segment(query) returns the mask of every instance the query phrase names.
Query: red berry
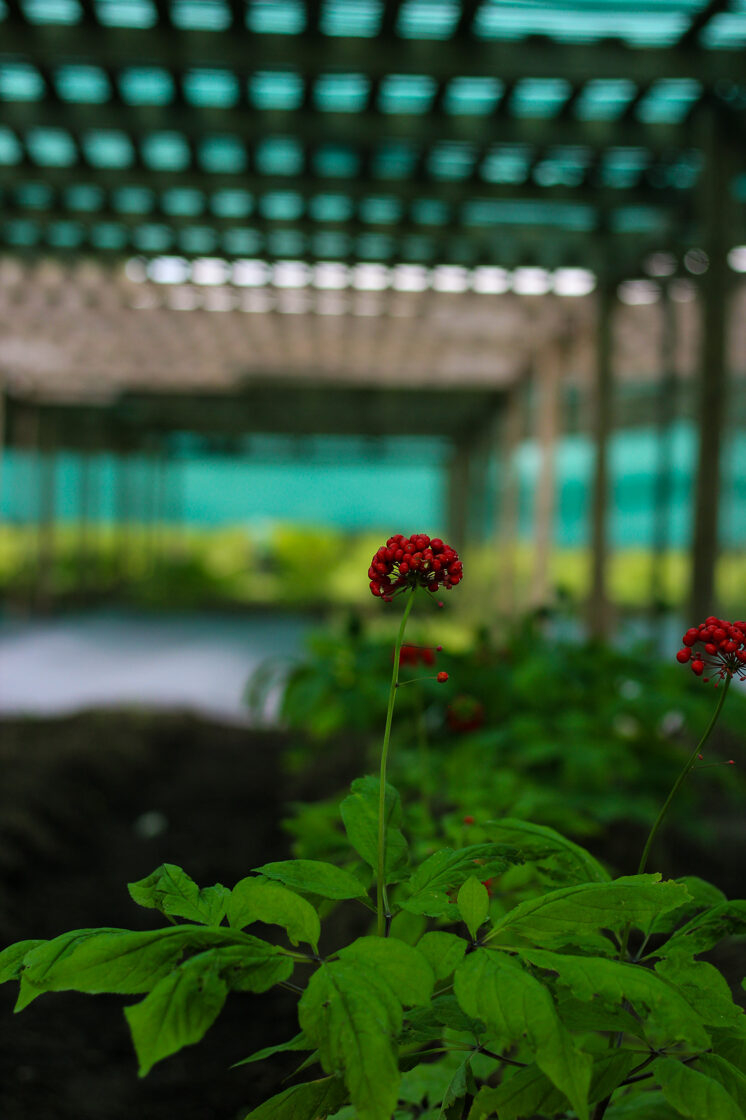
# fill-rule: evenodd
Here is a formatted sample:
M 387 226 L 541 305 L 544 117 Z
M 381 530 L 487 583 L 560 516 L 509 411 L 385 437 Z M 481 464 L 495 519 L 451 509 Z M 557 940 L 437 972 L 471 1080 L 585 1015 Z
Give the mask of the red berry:
M 691 648 L 686 647 L 679 650 L 676 655 L 676 658 L 679 663 L 684 664 L 690 660 L 691 656 Z
M 463 818 L 463 823 L 466 825 L 473 825 L 475 820 L 474 816 L 468 815 Z
M 444 683 L 448 681 L 449 677 L 448 673 L 444 671 L 440 671 L 437 675 L 436 679 L 438 683 Z
M 694 673 L 699 676 L 703 673 L 704 669 L 704 662 L 701 660 L 694 660 L 691 664 L 691 668 Z

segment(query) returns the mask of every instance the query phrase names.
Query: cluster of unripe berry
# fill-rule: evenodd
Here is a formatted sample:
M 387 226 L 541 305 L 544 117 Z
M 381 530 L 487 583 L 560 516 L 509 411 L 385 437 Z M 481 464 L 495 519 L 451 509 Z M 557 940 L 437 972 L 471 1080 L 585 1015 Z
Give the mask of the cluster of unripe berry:
M 385 545 L 380 547 L 374 555 L 368 572 L 372 594 L 389 602 L 394 593 L 409 587 L 421 586 L 432 592 L 437 591 L 441 586 L 448 590 L 462 580 L 462 564 L 455 550 L 438 538 L 431 538 L 424 534 L 414 534 L 408 538 L 399 533 L 388 539 Z
M 676 657 L 679 663 L 684 664 L 689 663 L 695 675 L 701 676 L 706 668 L 721 679 L 736 676 L 740 679 L 746 679 L 746 621 L 730 622 L 711 615 L 698 626 L 689 628 L 683 636 L 683 648 L 677 652 Z

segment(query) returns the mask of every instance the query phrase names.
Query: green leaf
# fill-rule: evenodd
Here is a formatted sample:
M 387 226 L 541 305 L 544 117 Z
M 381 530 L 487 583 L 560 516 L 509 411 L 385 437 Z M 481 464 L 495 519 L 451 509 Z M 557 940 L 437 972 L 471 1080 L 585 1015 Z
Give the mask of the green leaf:
M 156 1062 L 176 1052 L 185 1046 L 198 1042 L 216 1019 L 225 1001 L 229 986 L 221 979 L 211 952 L 194 957 L 161 980 L 144 1000 L 125 1009 L 139 1063 L 139 1076 L 144 1077 Z
M 324 861 L 299 859 L 269 863 L 252 869 L 266 878 L 279 881 L 291 889 L 307 894 L 318 895 L 327 899 L 341 900 L 364 897 L 367 893 L 365 886 L 353 874 Z
M 681 1120 L 681 1114 L 670 1105 L 662 1096 L 659 1090 L 649 1091 L 642 1091 L 635 1088 L 627 1091 L 612 1104 L 604 1115 L 604 1120 Z
M 219 966 L 221 975 L 232 990 L 263 993 L 276 984 L 288 978 L 293 973 L 294 963 L 292 958 L 278 950 L 264 956 L 257 956 L 253 949 L 247 949 L 242 945 L 219 947 L 211 951 Z M 267 946 L 271 951 L 275 947 Z
M 738 1106 L 736 1102 L 720 1082 L 683 1064 L 670 1058 L 656 1060 L 651 1067 L 667 1101 L 685 1117 L 695 1120 L 744 1120 L 744 1114 Z
M 457 1101 L 465 1097 L 467 1093 L 474 1093 L 476 1088 L 471 1069 L 471 1054 L 458 1066 L 446 1089 L 442 1099 L 440 1111 L 438 1115 L 439 1120 L 446 1120 L 446 1111 Z
M 450 933 L 442 931 L 431 931 L 424 934 L 417 945 L 418 950 L 426 957 L 434 971 L 436 979 L 444 979 L 451 975 L 463 958 L 467 947 L 467 942 L 462 938 Z
M 342 801 L 340 809 L 346 832 L 352 847 L 373 870 L 377 872 L 378 858 L 378 829 L 380 780 L 367 775 L 352 782 L 350 795 Z M 401 804 L 398 792 L 387 782 L 385 796 L 385 874 L 387 883 L 397 881 L 401 877 L 398 873 L 407 860 L 407 841 L 398 827 L 402 818 Z
M 475 872 L 475 865 L 479 865 L 479 874 L 487 878 L 505 871 L 509 866 L 522 863 L 523 856 L 514 849 L 501 844 L 487 843 L 472 845 L 457 851 L 450 848 L 445 848 L 433 854 L 418 867 L 407 882 L 405 895 L 397 894 L 397 902 L 403 909 L 433 917 L 440 917 L 450 913 L 455 920 L 455 908 L 446 892 L 459 886 Z
M 301 1031 L 293 1038 L 285 1042 L 266 1047 L 255 1052 L 245 1058 L 233 1064 L 230 1068 L 234 1068 L 244 1065 L 253 1063 L 267 1058 L 279 1053 L 299 1051 L 309 1051 L 313 1048 Z
M 696 955 L 710 949 L 726 936 L 741 935 L 746 934 L 746 900 L 733 900 L 713 906 L 696 916 L 674 933 L 672 937 L 650 955 L 659 957 L 677 953 Z
M 483 1088 L 477 1097 L 474 1115 L 478 1118 L 499 1114 L 500 1120 L 522 1120 L 539 1114 L 549 1116 L 564 1112 L 566 1108 L 566 1098 L 535 1063 L 508 1076 L 497 1088 Z M 640 1053 L 618 1050 L 595 1057 L 588 1097 L 590 1105 L 606 1098 L 640 1060 Z
M 395 939 L 371 936 L 359 938 L 339 952 L 340 959 L 358 962 L 365 967 L 373 969 L 390 985 L 403 1005 L 412 1006 L 427 1003 L 430 999 L 435 981 L 435 974 L 429 962 L 420 950 Z
M 414 948 L 396 940 L 370 937 L 360 939 L 341 951 L 337 960 L 325 964 L 312 976 L 299 1004 L 299 1021 L 304 1034 L 318 1048 L 322 1067 L 328 1072 L 342 1070 L 359 1120 L 389 1120 L 396 1104 L 400 1075 L 393 1043 L 401 1032 L 403 1017 L 402 1004 L 414 1004 L 428 1001 L 434 984 L 434 975 L 425 957 Z
M 417 1007 L 407 1013 L 406 1020 L 406 1036 L 408 1041 L 425 1042 L 442 1036 L 442 1027 L 461 1032 L 468 1032 L 476 1036 L 484 1032 L 484 1024 L 466 1015 L 453 995 L 445 994 L 434 999 L 424 1007 Z
M 489 894 L 484 884 L 472 875 L 464 882 L 459 890 L 457 898 L 457 905 L 462 919 L 466 925 L 473 940 L 476 940 L 477 933 L 488 917 L 489 911 Z
M 561 888 L 520 904 L 497 921 L 487 940 L 505 933 L 523 938 L 538 944 L 558 945 L 567 944 L 578 930 L 588 932 L 603 928 L 620 929 L 628 922 L 644 924 L 657 915 L 678 906 L 689 897 L 684 887 L 672 881 L 660 882 L 660 874 L 628 876 L 606 883 L 594 883 Z
M 468 1015 L 483 1020 L 501 1039 L 513 1042 L 525 1041 L 540 1068 L 567 1098 L 581 1120 L 588 1120 L 588 1096 L 592 1058 L 576 1049 L 573 1039 L 560 1020 L 550 994 L 542 984 L 504 954 L 478 949 L 459 966 L 455 976 L 455 993 L 461 1006 Z
M 345 1103 L 348 1095 L 342 1080 L 333 1076 L 294 1086 L 272 1097 L 246 1116 L 244 1120 L 317 1120 L 321 1117 L 325 1117 Z
M 693 916 L 701 911 L 727 902 L 727 898 L 723 892 L 712 884 L 695 876 L 678 877 L 675 881 L 686 887 L 690 896 L 690 900 L 674 910 L 656 918 L 646 932 L 650 934 L 661 933 L 670 933 L 683 922 L 690 920 Z
M 247 934 L 223 929 L 183 925 L 151 931 L 135 932 L 113 929 L 75 930 L 43 944 L 28 954 L 22 975 L 33 987 L 43 991 L 75 990 L 90 993 L 138 994 L 150 991 L 179 961 L 185 951 L 223 946 L 239 946 L 244 967 L 250 960 L 257 967 L 277 958 L 281 950 Z
M 674 1042 L 686 1042 L 696 1049 L 704 1049 L 710 1045 L 710 1039 L 701 1018 L 690 1006 L 679 992 L 646 967 L 600 958 L 588 957 L 528 948 L 519 950 L 521 957 L 536 967 L 555 974 L 557 983 L 569 989 L 577 999 L 590 1001 L 597 997 L 619 1007 L 626 999 L 645 1022 L 646 1037 L 658 1048 Z
M 558 868 L 569 881 L 578 883 L 599 882 L 609 882 L 610 876 L 598 861 L 583 848 L 564 837 L 552 828 L 512 818 L 505 818 L 500 820 L 488 822 L 486 826 L 495 840 L 514 846 L 522 851 L 528 858 L 538 863 L 548 859 L 554 868 Z
M 296 945 L 301 941 L 309 943 L 316 951 L 320 934 L 320 922 L 317 912 L 307 900 L 280 884 L 263 878 L 250 876 L 239 881 L 231 893 L 226 907 L 229 924 L 238 929 L 257 921 L 279 925 L 285 929 L 292 944 Z
M 677 955 L 672 958 L 665 958 L 655 964 L 655 972 L 674 987 L 700 1016 L 706 1025 L 724 1028 L 746 1022 L 743 1010 L 734 1003 L 728 983 L 716 967 L 708 962 L 694 960 Z
M 558 1012 L 563 1022 L 571 1031 L 578 1032 L 620 1031 L 641 1038 L 645 1037 L 644 1025 L 620 1006 L 612 1008 L 609 1003 L 595 997 L 588 1001 L 579 1000 L 570 996 L 564 997 L 560 995 L 557 1001 Z
M 388 984 L 372 970 L 364 968 L 359 962 L 340 960 L 323 965 L 312 977 L 299 1003 L 299 1019 L 302 1030 L 318 1049 L 322 1066 L 326 1072 L 344 1070 L 344 1078 L 359 1120 L 389 1120 L 397 1101 L 400 1074 L 392 1040 L 399 1035 L 402 1023 L 402 1006 Z
M 25 940 L 10 945 L 0 952 L 0 983 L 20 978 L 24 960 L 31 950 L 45 943 L 41 938 L 34 940 Z
M 141 880 L 127 884 L 129 893 L 136 903 L 146 908 L 153 908 L 168 916 L 184 918 L 191 921 L 211 926 L 220 924 L 225 913 L 225 902 L 229 892 L 221 884 L 201 890 L 193 880 L 177 865 L 163 864 L 151 874 Z
M 699 1058 L 698 1063 L 703 1073 L 717 1081 L 721 1084 L 735 1101 L 742 1112 L 746 1115 L 746 1073 L 724 1058 L 716 1054 L 705 1054 Z

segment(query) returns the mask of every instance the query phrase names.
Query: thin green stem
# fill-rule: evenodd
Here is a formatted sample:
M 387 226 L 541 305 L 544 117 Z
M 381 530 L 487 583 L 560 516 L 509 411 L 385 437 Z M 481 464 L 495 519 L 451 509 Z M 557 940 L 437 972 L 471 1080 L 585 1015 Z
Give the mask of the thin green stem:
M 386 773 L 393 713 L 397 689 L 400 653 L 407 621 L 413 604 L 416 587 L 413 587 L 408 596 L 398 631 L 394 652 L 394 659 L 384 734 L 381 754 L 378 826 L 377 877 L 377 932 L 379 936 L 386 936 L 391 917 L 389 908 L 385 882 L 385 817 Z
M 726 676 L 713 714 L 702 736 L 681 771 L 661 808 L 646 840 L 638 867 L 637 874 L 644 874 L 646 867 L 651 847 L 672 802 L 682 784 L 694 766 L 718 719 L 726 697 L 730 683 L 730 677 Z M 622 961 L 626 959 L 631 923 L 627 923 L 624 932 L 619 957 Z

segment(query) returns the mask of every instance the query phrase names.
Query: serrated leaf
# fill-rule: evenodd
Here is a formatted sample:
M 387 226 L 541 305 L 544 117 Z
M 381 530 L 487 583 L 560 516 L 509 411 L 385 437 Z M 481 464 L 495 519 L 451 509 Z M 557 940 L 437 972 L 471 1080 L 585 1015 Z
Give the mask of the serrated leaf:
M 624 1032 L 640 1038 L 645 1038 L 644 1025 L 620 1006 L 612 1008 L 609 1003 L 597 998 L 583 1001 L 570 996 L 557 999 L 557 1010 L 563 1022 L 573 1032 L 604 1031 Z
M 0 984 L 10 980 L 19 979 L 24 959 L 31 950 L 46 942 L 41 939 L 27 940 L 14 943 L 8 946 L 0 952 Z
M 727 902 L 727 897 L 721 890 L 710 883 L 695 876 L 681 876 L 674 880 L 686 887 L 691 899 L 678 908 L 654 919 L 647 931 L 647 934 L 670 933 L 682 922 L 690 920 L 693 916 L 702 911 Z
M 220 976 L 211 953 L 205 953 L 193 958 L 162 979 L 142 1001 L 125 1009 L 139 1063 L 139 1076 L 144 1077 L 155 1063 L 186 1046 L 198 1042 L 220 1013 L 228 991 L 228 986 Z
M 661 959 L 655 966 L 655 972 L 674 987 L 700 1016 L 705 1025 L 724 1028 L 746 1022 L 743 1010 L 734 1003 L 728 983 L 716 967 L 708 962 L 694 960 L 676 955 L 675 957 Z
M 578 930 L 589 933 L 603 928 L 620 929 L 628 922 L 644 925 L 656 915 L 675 908 L 688 898 L 686 888 L 672 881 L 660 882 L 660 874 L 627 876 L 608 883 L 593 883 L 562 888 L 522 903 L 497 920 L 487 940 L 506 934 L 524 938 L 537 944 L 558 945 L 567 944 Z
M 45 991 L 73 990 L 90 993 L 140 994 L 151 990 L 179 961 L 185 951 L 225 946 L 239 946 L 243 962 L 251 960 L 258 966 L 277 957 L 280 951 L 273 946 L 247 934 L 225 929 L 183 925 L 151 931 L 134 932 L 115 929 L 75 930 L 43 944 L 28 954 L 22 976 L 35 988 Z
M 306 1038 L 302 1031 L 291 1039 L 285 1042 L 266 1047 L 253 1053 L 244 1059 L 232 1064 L 232 1068 L 260 1061 L 279 1053 L 313 1050 L 313 1048 Z
M 331 1114 L 332 1110 L 337 1110 L 346 1100 L 348 1095 L 342 1080 L 333 1076 L 294 1086 L 274 1096 L 248 1114 L 243 1120 L 318 1120 Z
M 328 899 L 341 900 L 364 897 L 367 893 L 365 886 L 353 874 L 324 861 L 299 859 L 294 860 L 271 862 L 252 870 L 268 879 L 275 880 L 294 890 Z
M 709 908 L 696 916 L 674 933 L 672 937 L 650 955 L 660 957 L 678 953 L 696 955 L 710 949 L 726 936 L 746 934 L 746 900 L 732 900 Z
M 705 1054 L 698 1059 L 698 1063 L 703 1073 L 717 1081 L 723 1086 L 744 1114 L 746 1114 L 746 1073 L 718 1054 Z
M 735 1101 L 720 1082 L 671 1058 L 663 1058 L 654 1062 L 651 1068 L 665 1097 L 673 1107 L 690 1120 L 744 1120 L 744 1114 Z
M 378 829 L 380 785 L 379 779 L 369 776 L 353 781 L 350 795 L 341 802 L 340 809 L 345 829 L 351 845 L 366 863 L 376 872 L 378 864 Z M 387 782 L 385 796 L 385 875 L 387 883 L 398 881 L 398 873 L 406 862 L 408 845 L 398 826 L 401 822 L 402 810 L 398 792 Z
M 128 884 L 129 894 L 138 905 L 158 910 L 165 915 L 182 918 L 205 925 L 219 925 L 225 913 L 225 902 L 229 892 L 220 884 L 200 890 L 196 883 L 178 865 L 161 864 L 150 876 Z
M 447 891 L 461 886 L 466 879 L 474 874 L 475 866 L 479 866 L 479 873 L 486 878 L 502 873 L 510 866 L 523 862 L 523 857 L 517 850 L 498 843 L 475 844 L 457 851 L 450 848 L 444 848 L 426 859 L 415 871 L 407 882 L 403 892 L 397 894 L 397 902 L 403 909 L 433 917 L 441 917 L 449 914 L 456 920 L 456 909 L 447 895 Z
M 457 898 L 457 906 L 460 914 L 473 940 L 476 940 L 477 933 L 488 917 L 489 911 L 489 894 L 484 884 L 472 875 L 464 882 L 459 890 Z
M 604 1115 L 604 1120 L 681 1120 L 681 1114 L 670 1105 L 657 1089 L 653 1091 L 640 1091 L 636 1089 L 629 1091 L 611 1105 Z
M 535 1063 L 508 1076 L 497 1088 L 482 1088 L 476 1100 L 478 1118 L 498 1114 L 501 1120 L 522 1120 L 539 1115 L 553 1116 L 566 1110 L 566 1098 Z M 588 1097 L 590 1105 L 606 1098 L 640 1060 L 640 1054 L 628 1051 L 616 1051 L 595 1057 Z
M 296 945 L 301 941 L 309 943 L 316 951 L 320 934 L 320 919 L 314 907 L 304 898 L 278 883 L 263 878 L 249 876 L 239 881 L 230 894 L 226 908 L 228 920 L 231 927 L 241 928 L 256 921 L 279 925 L 285 929 L 292 944 Z
M 467 1093 L 473 1094 L 476 1090 L 474 1079 L 471 1070 L 471 1055 L 469 1055 L 459 1066 L 453 1075 L 446 1089 L 442 1099 L 440 1111 L 438 1115 L 439 1120 L 447 1120 L 447 1111 L 455 1102 L 464 1098 Z
M 453 995 L 445 994 L 434 999 L 425 1006 L 415 1008 L 407 1013 L 406 1020 L 407 1040 L 424 1042 L 442 1036 L 443 1027 L 453 1030 L 478 1035 L 484 1031 L 484 1024 L 466 1015 Z
M 394 939 L 370 936 L 360 938 L 340 951 L 339 958 L 348 961 L 358 962 L 367 968 L 375 969 L 388 983 L 404 1006 L 415 1006 L 429 1001 L 435 982 L 435 974 L 426 957 L 416 948 Z
M 571 1036 L 561 1022 L 549 992 L 541 983 L 504 954 L 478 949 L 459 966 L 455 975 L 454 990 L 461 1007 L 470 1016 L 480 1019 L 502 1039 L 526 1043 L 540 1068 L 567 1098 L 581 1120 L 588 1120 L 588 1096 L 592 1058 L 577 1049 Z
M 462 938 L 450 933 L 442 931 L 430 931 L 422 936 L 417 945 L 418 950 L 426 957 L 434 971 L 436 979 L 444 979 L 450 975 L 462 960 L 467 947 L 467 942 Z
M 646 1035 L 657 1048 L 675 1042 L 685 1042 L 697 1049 L 706 1049 L 711 1043 L 701 1017 L 690 1006 L 679 992 L 647 968 L 602 958 L 586 957 L 535 949 L 520 949 L 521 957 L 536 967 L 554 973 L 560 985 L 569 989 L 577 999 L 590 1001 L 599 996 L 618 1008 L 626 999 L 644 1021 Z
M 393 1042 L 401 1030 L 403 1012 L 400 1001 L 385 980 L 356 961 L 337 960 L 324 965 L 312 976 L 299 1004 L 299 1020 L 302 1030 L 318 1048 L 322 1068 L 327 1072 L 344 1071 L 344 1079 L 359 1120 L 389 1120 L 396 1104 L 400 1075 Z
M 495 840 L 514 846 L 523 852 L 529 859 L 537 861 L 554 859 L 564 870 L 570 881 L 581 883 L 610 881 L 610 876 L 600 863 L 587 851 L 549 827 L 511 818 L 506 818 L 488 822 L 486 826 Z

